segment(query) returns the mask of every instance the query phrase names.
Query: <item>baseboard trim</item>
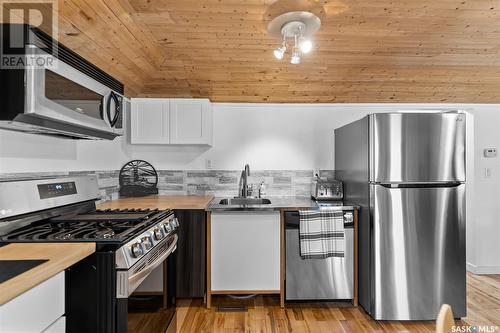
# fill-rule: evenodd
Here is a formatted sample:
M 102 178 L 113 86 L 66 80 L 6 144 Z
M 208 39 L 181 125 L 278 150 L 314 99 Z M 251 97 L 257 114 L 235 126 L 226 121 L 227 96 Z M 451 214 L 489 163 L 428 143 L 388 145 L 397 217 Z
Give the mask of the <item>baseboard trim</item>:
M 495 274 L 500 274 L 500 266 L 478 266 L 468 262 L 466 264 L 467 271 L 471 272 L 471 273 L 480 275 Z

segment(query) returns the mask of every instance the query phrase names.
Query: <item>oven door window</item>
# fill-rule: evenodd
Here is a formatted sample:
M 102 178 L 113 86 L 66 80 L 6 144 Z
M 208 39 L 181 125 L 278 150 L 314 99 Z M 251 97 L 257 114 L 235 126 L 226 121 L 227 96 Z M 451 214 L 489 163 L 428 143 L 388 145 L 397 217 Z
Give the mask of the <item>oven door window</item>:
M 103 110 L 103 96 L 60 75 L 50 70 L 45 69 L 45 97 L 50 100 L 70 110 L 95 119 L 103 120 L 102 108 Z

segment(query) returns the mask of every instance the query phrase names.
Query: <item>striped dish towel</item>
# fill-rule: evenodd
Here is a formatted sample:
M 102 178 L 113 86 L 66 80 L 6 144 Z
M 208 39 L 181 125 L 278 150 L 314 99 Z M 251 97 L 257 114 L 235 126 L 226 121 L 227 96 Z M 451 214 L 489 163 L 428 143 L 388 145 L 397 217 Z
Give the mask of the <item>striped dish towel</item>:
M 300 254 L 303 259 L 324 259 L 330 257 L 344 257 L 345 246 L 343 218 L 343 212 L 339 211 L 326 210 L 317 210 L 299 211 L 300 217 L 299 234 Z

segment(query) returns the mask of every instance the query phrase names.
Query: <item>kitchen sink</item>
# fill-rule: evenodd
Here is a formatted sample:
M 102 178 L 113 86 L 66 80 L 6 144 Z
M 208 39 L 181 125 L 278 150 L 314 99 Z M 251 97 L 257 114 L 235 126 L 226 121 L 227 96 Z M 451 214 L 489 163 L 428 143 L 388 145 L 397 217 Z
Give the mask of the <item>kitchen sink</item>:
M 271 204 L 270 200 L 266 198 L 243 198 L 237 197 L 239 198 L 227 198 L 220 200 L 219 204 L 222 205 L 262 205 Z

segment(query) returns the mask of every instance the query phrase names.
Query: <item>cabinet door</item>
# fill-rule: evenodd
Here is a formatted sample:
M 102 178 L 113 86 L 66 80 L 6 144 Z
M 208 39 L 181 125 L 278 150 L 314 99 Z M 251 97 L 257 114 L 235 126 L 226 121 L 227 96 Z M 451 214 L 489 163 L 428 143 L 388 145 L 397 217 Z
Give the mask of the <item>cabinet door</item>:
M 212 110 L 210 101 L 206 99 L 171 99 L 170 102 L 171 128 L 171 144 L 212 144 Z
M 179 227 L 178 232 L 179 238 L 176 253 L 176 296 L 180 298 L 203 298 L 205 294 L 205 281 L 206 263 L 205 259 L 206 245 L 206 235 L 205 214 L 205 210 L 176 210 L 175 215 L 179 221 Z
M 280 288 L 280 219 L 279 212 L 212 212 L 211 219 L 211 288 L 212 292 L 221 291 L 269 291 L 278 292 Z
M 132 98 L 131 121 L 131 144 L 166 144 L 170 143 L 170 130 L 169 100 L 166 99 Z
M 7 332 L 11 333 L 18 332 L 26 333 L 31 332 L 41 332 L 52 324 L 60 317 L 64 315 L 65 309 L 65 272 L 63 271 L 43 282 L 6 303 L 0 306 L 0 332 Z

